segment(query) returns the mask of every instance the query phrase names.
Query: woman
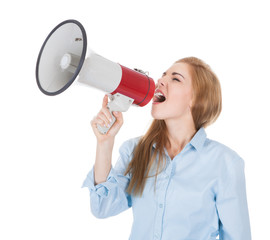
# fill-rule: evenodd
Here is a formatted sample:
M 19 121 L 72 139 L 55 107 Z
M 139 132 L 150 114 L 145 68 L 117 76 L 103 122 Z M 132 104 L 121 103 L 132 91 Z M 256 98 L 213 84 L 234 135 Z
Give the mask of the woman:
M 209 66 L 199 59 L 194 57 L 188 57 L 175 62 L 162 76 L 158 81 L 152 106 L 153 122 L 147 133 L 143 137 L 129 140 L 124 143 L 120 149 L 120 157 L 115 166 L 111 168 L 111 158 L 115 136 L 123 124 L 122 113 L 114 112 L 117 121 L 106 135 L 99 134 L 96 125 L 109 125 L 111 118 L 110 114 L 106 107 L 108 101 L 106 95 L 103 101 L 103 107 L 91 124 L 97 139 L 96 160 L 93 170 L 88 174 L 83 186 L 90 188 L 91 210 L 96 217 L 103 218 L 116 215 L 132 206 L 134 218 L 130 239 L 135 240 L 148 240 L 152 239 L 173 240 L 209 240 L 216 239 L 217 234 L 221 240 L 247 240 L 251 239 L 250 227 L 245 183 L 244 162 L 236 152 L 218 142 L 206 138 L 205 128 L 216 120 L 221 111 L 221 91 L 219 81 Z

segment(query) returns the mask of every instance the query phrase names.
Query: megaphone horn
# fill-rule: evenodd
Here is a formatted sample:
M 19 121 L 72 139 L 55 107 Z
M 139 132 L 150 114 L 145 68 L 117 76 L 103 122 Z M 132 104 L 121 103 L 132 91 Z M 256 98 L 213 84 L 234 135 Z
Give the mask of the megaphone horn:
M 50 33 L 44 42 L 39 53 L 36 66 L 36 78 L 38 87 L 44 94 L 52 96 L 59 94 L 67 89 L 79 75 L 78 82 L 96 88 L 105 92 L 110 93 L 110 100 L 108 107 L 110 111 L 127 111 L 131 105 L 144 106 L 151 100 L 154 94 L 155 86 L 153 79 L 148 76 L 145 72 L 137 69 L 133 70 L 107 59 L 97 54 L 91 50 L 89 56 L 85 59 L 87 48 L 87 38 L 85 30 L 81 23 L 75 20 L 66 20 L 55 27 Z M 98 126 L 99 131 L 104 134 L 108 131 L 115 121 L 113 114 L 112 116 L 113 120 L 109 128 Z

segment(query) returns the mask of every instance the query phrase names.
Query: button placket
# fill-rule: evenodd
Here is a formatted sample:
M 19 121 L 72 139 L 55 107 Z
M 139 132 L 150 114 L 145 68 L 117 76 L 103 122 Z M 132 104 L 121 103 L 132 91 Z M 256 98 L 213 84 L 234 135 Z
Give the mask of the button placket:
M 171 177 L 173 175 L 175 167 L 174 165 L 176 165 L 169 159 L 168 161 L 168 155 L 166 158 L 167 162 L 167 166 L 164 172 L 165 176 L 166 175 L 164 179 L 163 177 L 162 187 L 160 187 L 159 192 L 160 190 L 157 203 L 157 208 L 155 224 L 154 231 L 154 239 L 161 239 L 162 235 L 163 220 L 164 216 L 166 200 L 166 196 L 168 187 L 170 183 Z
M 164 176 L 160 179 L 162 179 L 159 184 L 161 184 L 159 190 L 159 192 L 156 205 L 156 215 L 154 229 L 154 240 L 161 239 L 162 234 L 163 216 L 164 216 L 165 204 L 164 200 L 165 200 L 167 185 L 168 187 L 169 177 L 167 177 L 167 173 L 164 172 L 160 174 L 164 174 Z

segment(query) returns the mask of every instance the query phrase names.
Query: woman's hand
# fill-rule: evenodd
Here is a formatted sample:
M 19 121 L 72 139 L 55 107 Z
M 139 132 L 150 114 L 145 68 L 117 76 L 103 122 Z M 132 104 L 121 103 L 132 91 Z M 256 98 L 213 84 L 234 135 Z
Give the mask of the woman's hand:
M 97 128 L 97 124 L 101 126 L 107 126 L 109 125 L 112 118 L 109 110 L 107 107 L 108 101 L 108 97 L 106 94 L 103 99 L 102 107 L 98 114 L 93 119 L 91 122 L 91 125 L 98 142 L 99 143 L 105 142 L 108 140 L 113 140 L 123 124 L 123 117 L 121 112 L 113 112 L 113 114 L 116 119 L 115 123 L 112 126 L 106 134 L 101 134 Z

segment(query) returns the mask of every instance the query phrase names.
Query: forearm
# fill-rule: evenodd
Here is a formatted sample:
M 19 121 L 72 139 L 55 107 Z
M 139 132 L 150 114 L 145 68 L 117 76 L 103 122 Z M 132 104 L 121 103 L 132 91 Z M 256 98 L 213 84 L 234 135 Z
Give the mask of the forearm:
M 94 169 L 94 179 L 95 185 L 106 181 L 108 176 L 111 169 L 112 154 L 114 142 L 114 138 L 120 129 L 123 123 L 123 118 L 121 112 L 113 112 L 114 117 L 117 119 L 110 129 L 106 134 L 101 134 L 98 129 L 96 125 L 104 126 L 108 126 L 112 119 L 111 113 L 107 107 L 108 101 L 108 96 L 105 94 L 102 105 L 102 108 L 96 117 L 91 121 L 91 125 L 95 135 L 97 139 L 96 156 L 95 164 Z
M 111 169 L 112 155 L 113 147 L 114 143 L 114 139 L 109 139 L 109 140 L 102 142 L 97 142 L 96 151 L 96 157 L 94 169 L 94 175 L 95 185 L 106 181 L 107 178 Z

